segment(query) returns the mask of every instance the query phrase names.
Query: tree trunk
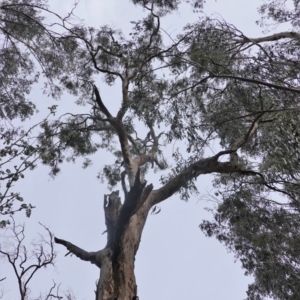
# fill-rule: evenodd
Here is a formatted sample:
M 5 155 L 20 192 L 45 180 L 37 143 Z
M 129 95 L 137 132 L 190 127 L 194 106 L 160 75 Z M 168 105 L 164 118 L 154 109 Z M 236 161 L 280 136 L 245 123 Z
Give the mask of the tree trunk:
M 141 236 L 148 214 L 153 202 L 152 185 L 146 186 L 146 183 L 141 183 L 139 179 L 139 173 L 138 171 L 135 183 L 127 194 L 122 205 L 118 191 L 112 193 L 104 196 L 104 208 L 107 238 L 107 244 L 105 248 L 96 252 L 88 252 L 69 242 L 55 237 L 54 239 L 56 243 L 63 245 L 73 254 L 83 260 L 91 262 L 100 268 L 100 278 L 97 285 L 96 296 L 96 300 L 138 300 L 136 281 L 134 271 L 135 256 L 139 247 Z
M 132 187 L 125 200 L 123 206 L 117 192 L 113 192 L 112 194 L 105 196 L 104 204 L 104 208 L 107 230 L 107 246 L 101 252 L 101 265 L 100 278 L 97 286 L 96 297 L 97 300 L 131 300 L 138 299 L 137 292 L 137 286 L 134 271 L 135 258 L 140 242 L 142 232 L 151 206 L 148 198 L 152 189 L 152 185 L 146 187 L 137 180 L 139 182 Z
M 137 299 L 137 288 L 134 270 L 135 256 L 137 252 L 139 245 L 142 231 L 147 217 L 147 213 L 140 213 L 133 215 L 121 241 L 120 251 L 115 257 L 111 247 L 106 248 L 104 257 L 101 264 L 100 278 L 97 285 L 96 298 L 98 300 L 130 300 Z

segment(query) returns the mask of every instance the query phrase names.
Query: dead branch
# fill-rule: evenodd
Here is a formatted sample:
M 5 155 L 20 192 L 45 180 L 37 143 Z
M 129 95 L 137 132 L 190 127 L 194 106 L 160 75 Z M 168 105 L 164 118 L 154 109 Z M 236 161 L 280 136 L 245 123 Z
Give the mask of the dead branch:
M 67 241 L 54 237 L 54 239 L 55 243 L 60 244 L 64 246 L 68 249 L 71 254 L 73 254 L 82 260 L 92 262 L 90 263 L 97 265 L 100 269 L 101 267 L 101 254 L 99 257 L 99 251 L 97 252 L 88 252 Z
M 0 253 L 3 259 L 5 259 L 11 266 L 17 279 L 19 292 L 21 300 L 26 300 L 30 290 L 28 285 L 39 269 L 48 267 L 50 265 L 54 265 L 54 261 L 56 257 L 53 245 L 53 236 L 49 229 L 43 225 L 39 224 L 48 232 L 48 238 L 46 239 L 41 235 L 42 238 L 37 242 L 32 242 L 32 250 L 29 251 L 25 245 L 25 225 L 16 225 L 14 219 L 12 218 L 12 224 L 7 230 L 12 233 L 6 236 L 5 235 L 6 241 L 2 246 Z

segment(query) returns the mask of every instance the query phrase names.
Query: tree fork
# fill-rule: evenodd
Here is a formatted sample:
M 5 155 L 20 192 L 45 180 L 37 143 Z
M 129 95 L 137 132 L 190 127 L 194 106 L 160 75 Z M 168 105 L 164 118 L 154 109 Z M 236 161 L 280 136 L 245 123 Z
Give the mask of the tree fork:
M 148 185 L 140 180 L 140 173 L 139 168 L 135 176 L 134 184 L 126 194 L 123 205 L 119 196 L 119 191 L 115 191 L 108 195 L 104 195 L 104 203 L 103 207 L 105 215 L 105 221 L 107 229 L 107 243 L 104 249 L 96 252 L 88 252 L 66 241 L 55 238 L 55 242 L 63 245 L 73 254 L 83 260 L 88 261 L 96 265 L 101 269 L 100 274 L 100 278 L 97 285 L 96 300 L 129 300 L 138 299 L 136 281 L 134 271 L 135 256 L 139 246 L 142 233 L 149 211 L 152 206 L 168 198 L 178 191 L 185 181 L 186 182 L 202 174 L 206 174 L 215 172 L 220 173 L 232 173 L 237 172 L 244 175 L 254 176 L 259 174 L 250 170 L 241 170 L 237 164 L 238 160 L 232 157 L 232 153 L 236 153 L 238 145 L 232 149 L 220 152 L 214 156 L 197 161 L 184 169 L 161 188 L 153 191 L 153 184 Z M 219 162 L 218 159 L 225 154 L 230 155 L 230 161 L 226 162 Z
M 118 191 L 114 191 L 109 195 L 104 195 L 104 208 L 107 237 L 107 243 L 104 249 L 96 252 L 88 252 L 78 247 L 67 241 L 61 239 L 55 238 L 55 242 L 64 246 L 70 251 L 65 255 L 73 254 L 83 260 L 91 262 L 100 268 L 100 277 L 97 285 L 96 300 L 113 300 L 138 299 L 136 281 L 134 271 L 135 256 L 139 247 L 141 236 L 151 205 L 151 201 L 147 201 L 154 186 L 150 185 L 146 186 L 146 182 L 140 182 L 139 172 L 137 172 L 134 186 L 130 189 L 122 206 Z

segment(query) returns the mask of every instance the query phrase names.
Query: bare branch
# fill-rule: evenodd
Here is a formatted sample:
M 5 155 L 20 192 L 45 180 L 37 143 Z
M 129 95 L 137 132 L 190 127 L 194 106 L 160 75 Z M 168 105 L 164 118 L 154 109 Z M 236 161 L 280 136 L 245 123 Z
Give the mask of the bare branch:
M 123 172 L 122 170 L 121 176 L 121 180 L 122 188 L 124 193 L 124 197 L 126 198 L 128 193 L 125 181 L 125 177 L 127 172 L 126 171 L 125 169 Z
M 60 284 L 56 287 L 56 284 L 53 280 L 53 284 L 50 288 L 48 293 L 47 294 L 45 298 L 45 300 L 56 299 L 64 299 L 62 298 L 64 297 L 59 295 Z M 55 293 L 54 289 L 56 288 L 56 293 Z
M 298 40 L 300 39 L 300 33 L 292 31 L 288 32 L 284 32 L 278 33 L 271 35 L 263 37 L 257 38 L 248 38 L 248 37 L 233 39 L 237 42 L 243 44 L 251 43 L 251 42 L 256 44 L 258 43 L 276 41 L 282 39 L 288 39 L 286 38 Z
M 155 157 L 156 152 L 157 154 L 158 149 L 158 145 L 159 139 L 164 132 L 161 132 L 157 137 L 155 134 L 154 130 L 152 126 L 148 125 L 150 129 L 150 136 L 151 136 L 153 140 L 153 144 L 151 149 L 148 154 L 143 154 L 136 157 L 135 157 L 133 161 L 140 167 L 144 165 L 148 162 L 152 162 L 152 166 L 153 166 Z M 148 134 L 147 137 L 149 136 Z
M 129 134 L 127 135 L 128 139 L 132 145 L 137 154 L 140 155 L 140 151 L 133 137 Z
M 146 48 L 149 49 L 152 44 L 153 39 L 155 35 L 157 35 L 160 29 L 160 17 L 153 12 L 154 8 L 153 1 L 151 7 L 151 8 L 146 7 L 148 6 L 144 6 L 146 9 L 150 11 L 152 16 L 157 20 L 157 25 L 154 29 L 150 36 L 149 42 Z
M 210 75 L 202 79 L 199 83 L 201 83 L 211 78 L 216 78 L 233 79 L 246 82 L 253 83 L 260 85 L 266 86 L 272 88 L 278 89 L 279 90 L 283 90 L 291 92 L 300 93 L 300 89 L 294 88 L 296 87 L 291 87 L 283 86 L 263 81 L 250 78 L 248 78 L 232 75 L 221 75 L 215 74 L 209 70 L 208 70 L 204 68 L 200 65 L 194 62 L 187 59 L 182 59 L 192 65 L 196 66 L 206 71 L 211 74 Z M 194 86 L 198 85 L 198 83 L 194 85 Z
M 112 120 L 113 118 L 112 116 L 104 104 L 101 98 L 98 88 L 97 88 L 95 84 L 94 87 L 94 91 L 96 99 L 96 101 L 102 113 L 104 113 L 104 115 L 109 119 L 107 120 Z
M 131 153 L 129 147 L 127 134 L 124 126 L 122 122 L 123 121 L 118 121 L 117 123 L 116 121 L 115 128 L 116 129 L 119 139 L 120 143 L 124 161 L 125 163 L 125 167 L 130 168 L 131 168 Z M 129 177 L 130 175 L 130 171 L 128 171 Z
M 187 167 L 162 187 L 157 190 L 152 191 L 154 194 L 152 206 L 170 197 L 175 193 L 180 190 L 181 187 L 188 181 L 202 174 L 213 173 L 218 165 L 218 160 L 214 157 L 209 157 L 211 158 L 202 159 L 194 163 Z
M 133 184 L 133 180 L 136 173 L 136 169 L 133 165 L 132 167 L 131 153 L 129 148 L 128 139 L 128 135 L 125 129 L 124 125 L 122 121 L 123 114 L 126 112 L 121 109 L 120 109 L 117 115 L 117 119 L 113 118 L 112 116 L 103 103 L 98 90 L 96 86 L 94 84 L 94 91 L 96 96 L 96 100 L 98 104 L 100 109 L 106 116 L 110 122 L 111 124 L 115 129 L 119 138 L 120 143 L 126 170 L 129 177 L 129 180 L 131 185 Z M 123 94 L 124 98 L 128 97 L 127 93 L 128 93 L 127 87 L 126 90 Z M 124 86 L 124 82 L 123 80 L 123 84 Z M 127 101 L 126 99 L 125 102 Z
M 259 124 L 259 120 L 264 114 L 264 112 L 262 112 L 253 120 L 251 125 L 248 131 L 245 136 L 242 137 L 237 140 L 232 144 L 231 148 L 234 152 L 233 151 L 230 155 L 230 161 L 232 164 L 237 166 L 238 164 L 238 155 L 236 151 L 240 148 L 247 143 L 247 141 L 253 137 L 253 136 L 257 131 Z
M 98 66 L 96 59 L 96 55 L 97 55 L 99 50 L 102 50 L 102 48 L 98 46 L 96 50 L 91 43 L 86 39 L 70 29 L 65 26 L 62 26 L 71 33 L 71 36 L 66 36 L 63 38 L 70 38 L 74 37 L 84 42 L 86 46 L 87 51 L 90 53 L 91 59 L 93 63 L 95 69 L 101 73 L 113 75 L 119 77 L 123 82 L 123 77 L 120 73 L 106 69 L 103 69 Z
M 96 55 L 94 54 L 88 49 L 90 53 L 94 67 L 95 67 L 95 69 L 101 73 L 113 75 L 119 77 L 123 82 L 123 77 L 120 73 L 112 71 L 110 71 L 107 69 L 103 69 L 98 67 L 95 57 Z
M 38 270 L 49 265 L 53 265 L 56 255 L 54 251 L 52 235 L 49 229 L 42 225 L 49 235 L 48 241 L 43 238 L 37 243 L 32 243 L 33 249 L 32 254 L 28 254 L 27 249 L 24 244 L 25 235 L 24 232 L 25 228 L 24 225 L 16 225 L 12 218 L 12 226 L 8 229 L 12 232 L 12 236 L 6 236 L 7 240 L 12 239 L 16 242 L 14 243 L 3 244 L 5 246 L 1 248 L 0 253 L 6 259 L 13 269 L 15 275 L 17 279 L 20 296 L 22 300 L 27 298 L 29 291 L 28 285 L 31 280 Z
M 123 55 L 121 52 L 120 54 L 112 51 L 111 50 L 107 50 L 106 48 L 101 45 L 97 45 L 99 46 L 97 47 L 105 53 L 109 55 L 121 58 L 123 57 Z
M 223 155 L 230 154 L 236 150 L 227 150 L 220 152 L 214 156 L 207 158 L 199 160 L 185 168 L 178 174 L 171 179 L 163 186 L 159 189 L 153 191 L 153 194 L 151 206 L 159 203 L 167 199 L 177 192 L 189 181 L 196 178 L 200 175 L 208 174 L 213 173 L 239 173 L 244 174 L 249 173 L 246 175 L 257 175 L 255 172 L 243 170 L 236 165 L 229 162 L 219 162 L 218 159 Z
M 82 260 L 92 262 L 90 263 L 97 265 L 100 269 L 101 267 L 101 260 L 99 260 L 99 256 L 96 254 L 99 254 L 99 250 L 98 252 L 88 252 L 67 241 L 60 239 L 55 237 L 54 239 L 55 243 L 60 244 L 64 246 L 73 254 Z
M 256 84 L 265 86 L 273 88 L 280 90 L 283 90 L 291 92 L 300 93 L 300 89 L 298 89 L 294 87 L 281 86 L 281 85 L 274 84 L 259 80 L 247 78 L 231 75 L 219 75 L 213 74 L 212 77 L 218 78 L 222 78 L 226 79 L 226 78 L 230 79 L 234 79 L 246 82 L 254 83 Z

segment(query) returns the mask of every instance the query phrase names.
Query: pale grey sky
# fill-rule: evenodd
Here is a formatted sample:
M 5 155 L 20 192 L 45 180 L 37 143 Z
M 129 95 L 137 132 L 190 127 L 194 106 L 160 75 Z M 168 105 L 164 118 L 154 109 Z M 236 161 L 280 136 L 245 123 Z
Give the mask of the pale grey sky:
M 182 202 L 176 194 L 161 205 L 161 213 L 148 218 L 136 260 L 136 272 L 139 296 L 141 300 L 180 300 L 185 298 L 208 300 L 241 300 L 245 298 L 247 286 L 251 279 L 244 276 L 239 262 L 235 262 L 233 254 L 229 254 L 223 246 L 215 240 L 206 238 L 198 228 L 201 221 L 211 217 L 203 207 L 213 205 L 193 196 L 188 203 Z M 105 229 L 103 206 L 103 195 L 110 192 L 97 180 L 96 174 L 106 162 L 113 159 L 104 151 L 94 156 L 94 165 L 86 170 L 82 170 L 80 160 L 75 164 L 64 164 L 60 175 L 54 180 L 48 177 L 49 168 L 40 165 L 36 170 L 25 174 L 25 179 L 17 183 L 16 189 L 21 191 L 25 200 L 37 206 L 29 220 L 18 214 L 17 220 L 25 220 L 29 240 L 39 231 L 38 220 L 49 227 L 57 237 L 67 240 L 89 251 L 100 250 L 105 246 L 106 238 L 102 233 Z M 95 282 L 99 276 L 99 270 L 95 266 L 71 256 L 65 257 L 66 251 L 64 247 L 56 245 L 57 252 L 56 269 L 43 270 L 35 277 L 30 286 L 35 297 L 39 292 L 45 292 L 54 279 L 57 283 L 61 282 L 63 289 L 72 289 L 78 300 L 94 299 Z M 141 18 L 141 10 L 127 1 L 117 1 L 81 0 L 75 14 L 91 25 L 96 26 L 111 24 L 127 32 L 131 26 L 129 21 Z M 254 24 L 259 17 L 256 9 L 260 1 L 236 0 L 219 1 L 207 1 L 204 11 L 207 15 L 218 13 L 227 21 L 234 24 L 246 34 L 252 37 L 261 36 L 261 29 Z M 182 27 L 187 23 L 198 19 L 189 6 L 182 6 L 180 10 L 162 22 L 162 27 L 174 36 L 180 33 Z M 59 103 L 43 96 L 38 86 L 32 93 L 32 97 L 43 101 L 38 104 L 41 113 L 32 122 L 46 116 L 48 106 L 58 103 L 61 112 L 71 109 L 78 112 L 85 108 L 72 106 L 73 97 L 65 96 Z M 113 113 L 119 107 L 120 93 L 117 86 L 108 89 L 100 79 L 98 85 L 105 103 Z M 6 292 L 4 299 L 18 299 L 16 280 L 6 264 L 0 271 L 0 278 L 6 276 L 7 280 L 2 283 Z M 50 8 L 62 15 L 68 13 L 73 2 L 72 0 L 50 0 Z M 211 188 L 211 177 L 207 175 L 198 179 L 199 190 L 204 196 Z M 158 179 L 160 174 L 147 178 L 148 182 L 154 182 L 155 187 L 159 186 Z

